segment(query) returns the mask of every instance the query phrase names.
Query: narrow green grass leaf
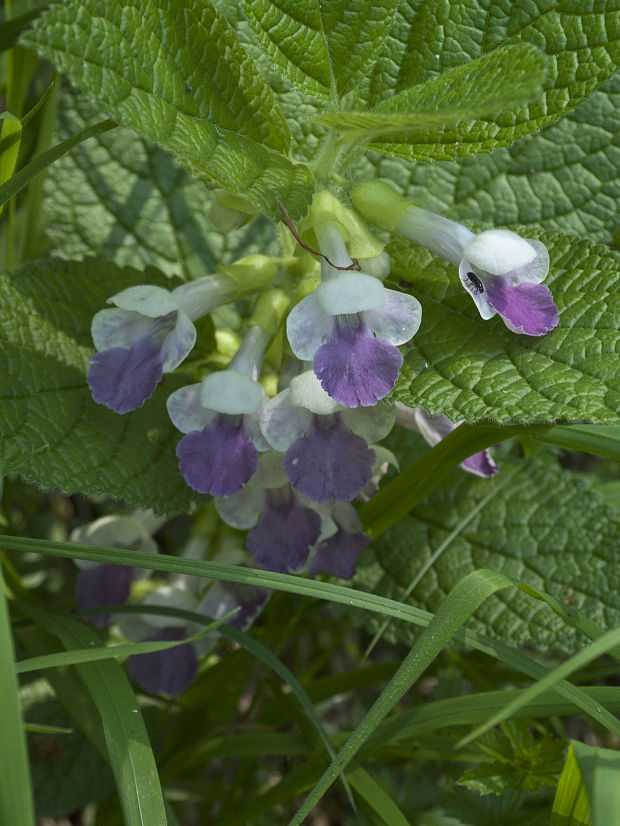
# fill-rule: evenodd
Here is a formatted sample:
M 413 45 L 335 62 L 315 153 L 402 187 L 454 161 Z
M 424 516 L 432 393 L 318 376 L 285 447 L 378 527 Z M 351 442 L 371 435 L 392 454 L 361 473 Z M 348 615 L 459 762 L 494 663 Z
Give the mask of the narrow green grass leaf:
M 434 615 L 429 612 L 371 593 L 329 583 L 311 580 L 296 576 L 210 562 L 127 550 L 111 549 L 54 541 L 20 537 L 0 536 L 0 546 L 6 550 L 27 551 L 51 556 L 84 559 L 100 563 L 110 563 L 173 573 L 184 574 L 257 586 L 330 601 L 406 621 L 423 628 L 429 625 Z M 509 667 L 537 680 L 548 674 L 548 669 L 523 654 L 517 649 L 470 629 L 460 629 L 454 636 L 458 641 L 504 663 Z M 566 681 L 559 681 L 555 687 L 556 691 L 605 726 L 610 714 L 577 687 Z
M 56 160 L 75 146 L 88 138 L 114 128 L 116 124 L 111 120 L 106 120 L 87 127 L 71 137 L 61 142 L 35 158 L 4 183 L 0 185 L 0 207 L 5 204 L 24 187 Z
M 290 826 L 299 826 L 334 781 L 339 772 L 343 771 L 382 721 L 471 615 L 488 596 L 512 584 L 507 578 L 496 572 L 483 570 L 471 573 L 454 587 L 428 625 L 421 633 L 418 639 L 394 676 L 352 734 L 290 822 Z
M 600 637 L 563 663 L 549 671 L 545 677 L 540 679 L 498 712 L 494 714 L 483 723 L 459 741 L 458 747 L 466 745 L 494 726 L 506 719 L 507 715 L 512 714 L 531 699 L 535 699 L 539 694 L 554 687 L 560 679 L 565 679 L 576 671 L 620 644 L 620 627 L 603 633 Z M 620 737 L 620 722 L 608 714 L 606 726 L 615 736 Z
M 167 820 L 156 767 L 146 728 L 133 691 L 120 665 L 113 660 L 102 662 L 81 664 L 76 667 L 100 714 L 104 728 L 107 748 L 125 820 L 125 826 L 166 826 Z M 22 603 L 21 608 L 29 617 L 58 637 L 67 649 L 78 649 L 103 645 L 100 637 L 88 627 L 73 619 L 48 613 L 28 604 Z
M 37 670 L 94 662 L 162 651 L 181 645 L 194 642 L 214 631 L 240 609 L 235 610 L 212 622 L 200 632 L 190 637 L 181 640 L 170 642 L 151 642 L 120 644 L 108 647 L 98 647 L 80 650 L 74 649 L 64 652 L 35 657 L 16 663 L 16 670 L 18 674 L 31 672 Z
M 355 790 L 377 814 L 387 826 L 411 826 L 410 822 L 390 796 L 377 782 L 370 774 L 360 767 L 355 767 L 347 776 L 349 781 Z
M 24 730 L 30 733 L 50 735 L 56 735 L 71 734 L 74 729 L 58 726 L 42 724 L 26 723 L 24 725 Z
M 0 698 L 0 730 L 3 744 L 0 750 L 0 823 L 12 826 L 34 826 L 35 818 L 28 757 L 19 697 L 19 686 L 15 670 L 14 649 L 10 626 L 10 621 L 2 573 L 2 568 L 0 564 Z
M 426 734 L 445 728 L 477 724 L 486 720 L 489 715 L 506 707 L 513 699 L 521 697 L 525 689 L 505 689 L 452 697 L 428 703 L 397 713 L 380 723 L 361 752 L 361 756 L 372 755 L 374 750 L 384 745 L 409 741 Z M 509 719 L 530 719 L 577 714 L 579 710 L 574 703 L 562 697 L 552 689 L 514 710 Z M 620 687 L 581 686 L 580 690 L 598 704 L 615 713 L 620 711 Z
M 512 437 L 524 437 L 596 454 L 620 461 L 620 427 L 616 425 L 531 425 L 501 426 L 485 423 L 471 424 L 463 423 L 444 439 L 407 467 L 394 479 L 378 491 L 360 510 L 366 531 L 376 538 L 398 522 L 414 507 L 445 479 L 449 472 L 466 458 L 479 451 Z
M 571 746 L 582 777 L 590 804 L 592 820 L 592 826 L 606 826 L 614 821 L 620 812 L 620 752 L 609 749 L 590 746 L 583 743 L 574 741 Z
M 8 112 L 0 113 L 0 123 L 1 127 L 0 138 L 0 186 L 9 180 L 12 176 L 16 167 L 21 142 L 22 132 L 22 124 L 19 118 L 14 116 Z M 5 204 L 0 204 L 0 217 L 1 217 Z
M 575 758 L 572 743 L 568 749 L 563 770 L 556 791 L 551 812 L 550 826 L 592 826 L 588 796 L 586 790 L 579 767 Z

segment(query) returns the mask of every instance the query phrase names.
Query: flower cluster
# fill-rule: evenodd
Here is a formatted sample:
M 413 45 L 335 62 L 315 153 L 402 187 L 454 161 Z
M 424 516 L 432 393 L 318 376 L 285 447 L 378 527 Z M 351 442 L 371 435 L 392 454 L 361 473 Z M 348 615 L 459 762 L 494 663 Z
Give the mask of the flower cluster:
M 542 284 L 550 266 L 547 250 L 538 240 L 524 239 L 509 230 L 491 230 L 475 234 L 464 226 L 411 205 L 387 184 L 376 182 L 355 186 L 350 194 L 357 213 L 326 192 L 317 194 L 300 228 L 300 248 L 286 260 L 253 255 L 219 272 L 169 290 L 154 286 L 130 287 L 109 300 L 116 306 L 95 315 L 92 331 L 97 353 L 92 357 L 88 380 L 95 400 L 122 414 L 141 406 L 152 394 L 163 375 L 177 368 L 196 344 L 195 320 L 216 308 L 254 292 L 260 293 L 237 350 L 223 368 L 198 375 L 199 380 L 168 395 L 167 411 L 181 435 L 176 450 L 181 475 L 196 492 L 213 496 L 221 519 L 235 529 L 247 531 L 247 549 L 257 564 L 278 572 L 325 572 L 351 578 L 359 552 L 368 542 L 351 501 L 371 495 L 387 457 L 379 444 L 396 424 L 418 430 L 433 445 L 457 426 L 444 416 L 396 405 L 385 399 L 395 386 L 403 360 L 399 347 L 409 342 L 421 326 L 422 308 L 415 296 L 384 286 L 391 266 L 382 244 L 367 229 L 359 213 L 382 229 L 406 236 L 451 262 L 484 320 L 499 315 L 511 332 L 540 337 L 558 325 L 558 313 L 548 287 Z M 487 450 L 465 460 L 462 467 L 486 478 L 498 471 Z M 280 375 L 279 383 L 264 380 L 269 370 Z M 320 271 L 315 259 L 301 252 L 301 246 L 320 259 Z M 196 606 L 203 595 L 190 595 Z M 188 585 L 174 585 L 186 594 Z

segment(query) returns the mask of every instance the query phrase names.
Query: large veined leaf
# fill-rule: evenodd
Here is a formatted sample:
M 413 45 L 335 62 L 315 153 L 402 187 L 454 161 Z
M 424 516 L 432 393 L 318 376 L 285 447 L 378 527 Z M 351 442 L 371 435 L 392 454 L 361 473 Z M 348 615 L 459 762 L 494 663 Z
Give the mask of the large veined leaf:
M 275 0 L 243 0 L 248 18 L 262 45 L 273 61 L 291 80 L 303 90 L 320 97 L 335 98 L 352 90 L 370 70 L 381 50 L 394 18 L 398 0 L 322 0 Z
M 556 120 L 587 97 L 611 75 L 620 62 L 620 41 L 618 31 L 618 11 L 613 4 L 591 4 L 586 8 L 569 0 L 551 4 L 538 0 L 527 5 L 477 0 L 470 3 L 445 3 L 438 6 L 434 0 L 402 0 L 383 51 L 373 69 L 368 87 L 367 102 L 373 107 L 385 100 L 448 69 L 465 64 L 505 44 L 526 41 L 542 49 L 551 59 L 542 98 L 520 109 L 512 116 L 490 120 L 496 127 L 495 140 L 506 145 L 524 134 L 540 129 Z M 484 137 L 488 126 L 480 122 L 464 134 L 462 128 L 447 127 L 440 138 L 425 148 L 428 157 L 458 157 L 474 151 L 484 151 Z M 408 144 L 376 141 L 375 149 L 409 159 L 421 156 L 422 148 L 412 149 Z
M 357 582 L 398 600 L 438 548 L 444 549 L 417 584 L 407 602 L 434 612 L 454 585 L 473 569 L 492 568 L 553 596 L 564 604 L 573 605 L 603 627 L 613 627 L 620 618 L 617 601 L 620 521 L 590 481 L 565 472 L 548 456 L 535 456 L 522 462 L 502 460 L 499 473 L 492 480 L 478 479 L 460 470 L 454 472 L 452 485 L 434 491 L 404 519 L 372 544 L 366 553 L 366 565 L 358 567 Z M 510 589 L 482 606 L 468 626 L 514 644 L 575 645 L 575 633 L 548 606 Z M 392 634 L 411 635 L 402 626 L 391 623 Z M 406 433 L 400 440 L 415 438 Z
M 73 0 L 52 6 L 22 39 L 50 60 L 112 117 L 172 152 L 192 173 L 248 196 L 267 213 L 276 215 L 276 199 L 285 197 L 292 213 L 303 211 L 311 195 L 311 175 L 304 166 L 293 164 L 285 154 L 291 141 L 287 124 L 266 81 L 238 42 L 223 16 L 208 3 L 179 3 L 174 0 L 134 0 L 120 4 L 110 0 Z
M 180 377 L 166 377 L 152 399 L 138 411 L 122 416 L 93 401 L 86 380 L 88 360 L 93 351 L 89 329 L 93 314 L 105 306 L 106 299 L 123 288 L 141 283 L 166 283 L 162 275 L 153 270 L 142 272 L 95 260 L 69 263 L 56 258 L 42 263 L 29 265 L 12 275 L 0 275 L 3 302 L 0 311 L 0 338 L 4 367 L 0 381 L 0 416 L 4 426 L 0 462 L 5 473 L 15 471 L 44 488 L 57 488 L 66 493 L 80 491 L 90 495 L 104 494 L 170 514 L 192 509 L 202 499 L 187 486 L 178 471 L 175 449 L 179 436 L 168 417 L 165 405 L 166 396 L 184 382 Z
M 154 266 L 168 275 L 196 278 L 214 270 L 217 265 L 238 255 L 267 251 L 273 237 L 273 226 L 264 219 L 256 219 L 249 226 L 223 233 L 213 227 L 208 215 L 215 199 L 204 182 L 194 178 L 176 164 L 170 154 L 125 128 L 120 127 L 96 136 L 65 155 L 48 169 L 45 185 L 46 230 L 54 254 L 70 259 L 93 255 L 113 261 L 122 266 Z M 98 112 L 85 96 L 68 89 L 62 89 L 56 126 L 61 139 L 79 131 Z
M 428 154 L 428 146 L 442 141 L 443 130 L 450 125 L 459 128 L 467 141 L 474 130 L 478 133 L 478 144 L 466 142 L 462 147 L 467 151 L 478 151 L 481 146 L 486 150 L 502 145 L 502 141 L 512 142 L 515 136 L 505 135 L 498 140 L 496 119 L 509 117 L 508 112 L 498 115 L 503 110 L 515 110 L 540 95 L 549 59 L 539 50 L 528 43 L 516 43 L 483 55 L 471 62 L 444 72 L 440 75 L 401 92 L 370 111 L 327 113 L 318 117 L 318 122 L 333 126 L 351 140 L 378 141 L 409 144 L 412 157 L 425 158 Z M 472 123 L 477 119 L 493 114 L 493 119 Z M 454 153 L 446 150 L 449 157 Z
M 372 159 L 373 173 L 391 180 L 409 197 L 426 208 L 466 222 L 481 221 L 502 225 L 517 223 L 588 236 L 592 240 L 610 243 L 613 231 L 620 225 L 620 180 L 617 171 L 620 161 L 620 73 L 616 73 L 609 82 L 557 123 L 539 133 L 515 142 L 510 148 L 498 149 L 491 154 L 465 158 L 458 161 L 411 165 L 403 161 L 376 156 Z
M 552 265 L 545 283 L 551 288 L 561 317 L 557 328 L 541 338 L 511 333 L 498 316 L 483 322 L 470 296 L 464 292 L 455 267 L 408 242 L 394 242 L 390 248 L 393 258 L 393 276 L 404 280 L 423 305 L 421 328 L 406 348 L 404 364 L 393 397 L 411 406 L 422 405 L 433 413 L 443 413 L 454 420 L 492 420 L 504 424 L 522 422 L 551 422 L 559 419 L 613 424 L 619 421 L 620 399 L 620 375 L 618 371 L 620 304 L 617 285 L 620 278 L 620 256 L 604 247 L 555 233 L 530 233 L 547 243 Z

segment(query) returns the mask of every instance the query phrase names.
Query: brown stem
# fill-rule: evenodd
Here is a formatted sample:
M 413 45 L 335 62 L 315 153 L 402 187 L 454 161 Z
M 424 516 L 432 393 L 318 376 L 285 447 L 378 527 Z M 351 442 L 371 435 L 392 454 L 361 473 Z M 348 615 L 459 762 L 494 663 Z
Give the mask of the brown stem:
M 333 264 L 328 257 L 319 251 L 315 250 L 303 242 L 298 233 L 282 203 L 278 200 L 275 200 L 282 214 L 284 222 L 297 242 L 303 249 L 312 254 L 319 256 L 325 260 L 329 265 L 335 269 L 343 271 L 361 271 L 361 268 L 357 260 L 353 260 L 352 264 L 344 267 Z

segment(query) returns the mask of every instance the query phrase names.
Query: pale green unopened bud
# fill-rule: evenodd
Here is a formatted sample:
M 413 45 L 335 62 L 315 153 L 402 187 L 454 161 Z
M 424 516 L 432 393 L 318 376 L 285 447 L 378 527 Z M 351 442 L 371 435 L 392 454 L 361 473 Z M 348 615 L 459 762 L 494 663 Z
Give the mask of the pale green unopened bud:
M 360 183 L 352 190 L 351 197 L 354 205 L 368 220 L 385 230 L 392 231 L 403 215 L 411 209 L 411 203 L 405 198 L 393 187 L 386 183 L 379 181 Z
M 270 289 L 263 293 L 259 297 L 254 311 L 250 320 L 250 324 L 257 325 L 266 332 L 274 335 L 279 329 L 290 306 L 290 299 L 281 289 Z

